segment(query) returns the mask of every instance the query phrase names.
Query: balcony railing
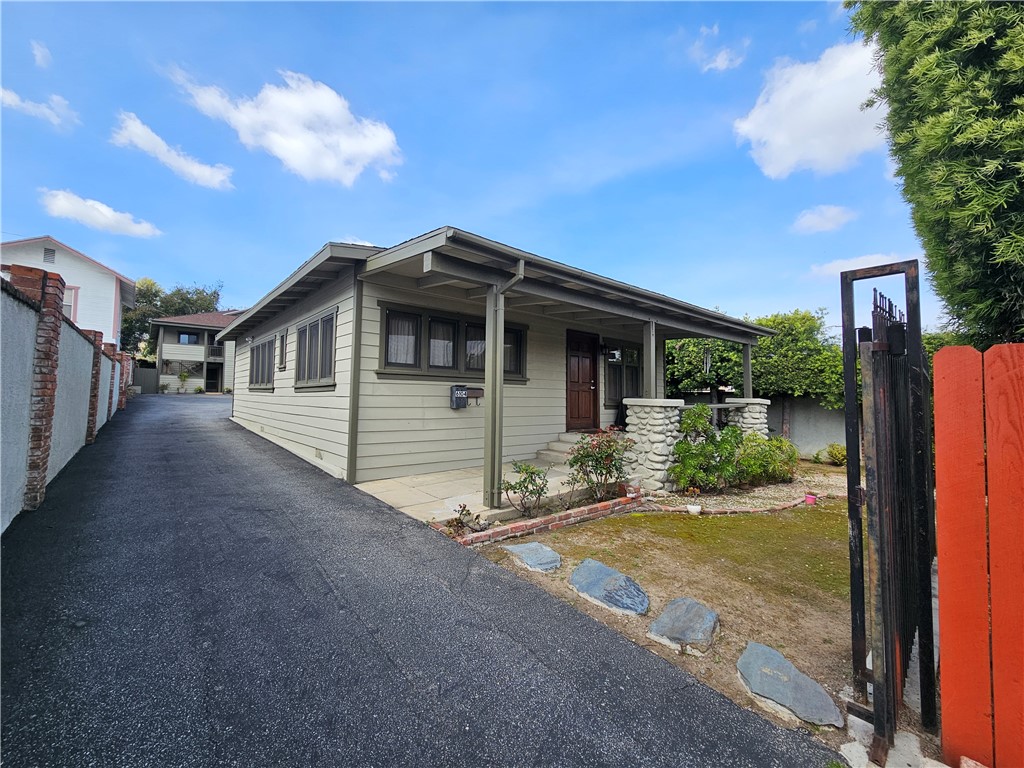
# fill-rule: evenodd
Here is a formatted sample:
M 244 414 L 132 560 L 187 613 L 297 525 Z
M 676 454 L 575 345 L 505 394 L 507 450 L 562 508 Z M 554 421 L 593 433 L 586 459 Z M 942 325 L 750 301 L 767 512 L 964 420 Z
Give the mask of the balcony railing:
M 224 345 L 207 345 L 207 359 L 223 359 L 224 355 Z

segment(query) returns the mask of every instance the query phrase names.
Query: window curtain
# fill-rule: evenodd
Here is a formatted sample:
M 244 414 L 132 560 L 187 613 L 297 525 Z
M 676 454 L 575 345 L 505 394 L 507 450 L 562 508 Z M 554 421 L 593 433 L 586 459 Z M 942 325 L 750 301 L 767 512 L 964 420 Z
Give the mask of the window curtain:
M 429 325 L 430 329 L 429 337 L 429 366 L 433 367 L 448 368 L 455 368 L 454 351 L 456 323 L 431 320 Z
M 418 317 L 389 312 L 387 320 L 387 345 L 386 362 L 392 364 L 413 366 L 417 364 L 416 346 L 417 342 L 417 331 Z
M 483 370 L 485 362 L 485 330 L 484 326 L 466 325 L 466 351 L 465 366 L 467 370 Z

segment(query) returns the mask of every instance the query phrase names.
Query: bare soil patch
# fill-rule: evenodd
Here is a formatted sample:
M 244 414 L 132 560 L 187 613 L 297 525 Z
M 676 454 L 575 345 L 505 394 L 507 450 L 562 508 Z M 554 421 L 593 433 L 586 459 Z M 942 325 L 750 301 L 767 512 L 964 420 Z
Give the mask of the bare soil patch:
M 699 678 L 740 704 L 764 713 L 747 694 L 737 676 L 736 662 L 749 640 L 775 647 L 834 696 L 851 681 L 848 542 L 845 501 L 830 500 L 781 512 L 727 516 L 694 516 L 660 511 L 628 513 L 532 537 L 561 553 L 564 566 L 552 574 L 533 573 L 517 567 L 500 544 L 483 545 L 479 550 L 492 561 L 501 564 Z M 645 637 L 650 624 L 670 600 L 685 596 L 699 600 L 720 613 L 721 632 L 709 654 L 701 658 L 679 654 Z M 651 608 L 647 617 L 617 616 L 579 597 L 567 584 L 572 568 L 590 556 L 636 579 L 650 596 Z M 830 745 L 837 746 L 848 740 L 843 731 L 806 725 Z M 802 495 L 803 485 L 790 485 L 786 498 L 792 501 L 794 488 Z M 734 496 L 746 508 L 756 500 Z

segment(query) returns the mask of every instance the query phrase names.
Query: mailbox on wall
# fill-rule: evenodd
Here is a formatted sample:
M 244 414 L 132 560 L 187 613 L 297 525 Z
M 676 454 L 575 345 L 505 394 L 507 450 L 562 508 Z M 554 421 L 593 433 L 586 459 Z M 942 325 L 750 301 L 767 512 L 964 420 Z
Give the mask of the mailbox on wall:
M 479 405 L 479 399 L 483 397 L 483 388 L 479 387 L 472 387 L 465 385 L 452 385 L 450 389 L 450 405 L 451 409 L 460 409 L 467 408 L 470 399 L 474 399 L 474 404 Z

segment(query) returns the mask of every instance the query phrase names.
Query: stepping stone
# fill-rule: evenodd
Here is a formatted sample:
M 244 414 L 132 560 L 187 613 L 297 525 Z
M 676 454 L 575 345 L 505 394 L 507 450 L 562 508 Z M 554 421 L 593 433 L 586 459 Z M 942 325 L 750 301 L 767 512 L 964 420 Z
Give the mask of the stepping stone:
M 649 599 L 643 589 L 631 578 L 595 560 L 588 558 L 575 568 L 569 579 L 570 586 L 583 597 L 616 613 L 628 615 L 643 615 L 649 608 Z
M 736 665 L 742 680 L 752 693 L 781 705 L 801 719 L 815 724 L 842 727 L 844 722 L 842 715 L 832 699 L 819 684 L 801 672 L 776 650 L 756 642 L 749 642 Z
M 549 572 L 558 569 L 561 565 L 561 558 L 559 554 L 549 547 L 538 542 L 525 543 L 527 544 L 509 545 L 503 545 L 502 548 L 509 552 L 523 566 L 532 571 Z
M 648 637 L 677 651 L 697 656 L 703 656 L 710 648 L 719 625 L 719 617 L 717 613 L 701 603 L 691 598 L 678 598 L 669 603 L 658 618 L 653 622 L 647 634 Z

